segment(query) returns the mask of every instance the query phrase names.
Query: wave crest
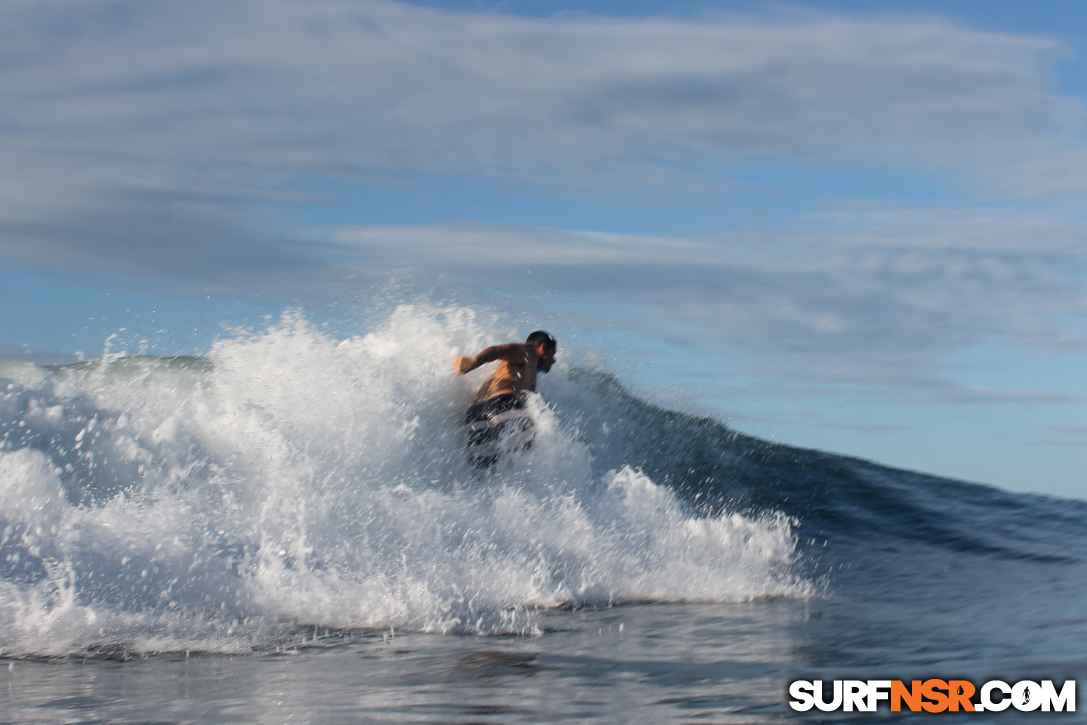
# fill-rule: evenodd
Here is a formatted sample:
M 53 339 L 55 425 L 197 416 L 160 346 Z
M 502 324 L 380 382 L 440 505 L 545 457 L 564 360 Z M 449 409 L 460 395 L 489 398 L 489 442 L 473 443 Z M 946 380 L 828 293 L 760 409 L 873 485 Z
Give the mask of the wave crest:
M 481 374 L 464 379 L 448 374 L 453 356 L 510 336 L 480 323 L 470 310 L 401 307 L 372 333 L 339 341 L 294 313 L 264 331 L 219 340 L 206 359 L 123 358 L 46 370 L 0 384 L 0 655 L 55 656 L 83 652 L 190 650 L 237 651 L 275 646 L 300 626 L 484 633 L 533 633 L 539 608 L 645 601 L 731 602 L 771 596 L 806 596 L 810 585 L 793 573 L 796 550 L 793 521 L 780 513 L 699 515 L 673 492 L 627 464 L 600 470 L 600 457 L 580 438 L 576 422 L 597 400 L 561 362 L 529 404 L 538 426 L 534 448 L 482 476 L 466 462 L 461 419 Z M 551 394 L 564 401 L 562 414 L 546 403 Z

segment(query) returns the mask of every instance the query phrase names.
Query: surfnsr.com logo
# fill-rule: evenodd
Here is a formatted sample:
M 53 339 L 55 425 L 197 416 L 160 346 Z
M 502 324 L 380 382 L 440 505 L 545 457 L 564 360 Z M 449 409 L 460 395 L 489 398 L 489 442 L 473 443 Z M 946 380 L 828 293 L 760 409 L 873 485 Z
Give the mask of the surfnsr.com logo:
M 826 712 L 841 710 L 847 712 L 875 712 L 881 702 L 887 702 L 892 712 L 910 711 L 915 712 L 1000 712 L 1011 707 L 1021 712 L 1075 712 L 1076 681 L 1066 680 L 1059 690 L 1052 680 L 1031 681 L 1025 680 L 1012 685 L 999 680 L 987 681 L 980 688 L 965 680 L 912 680 L 909 684 L 899 680 L 833 680 L 829 698 L 825 697 L 823 680 L 796 680 L 789 686 L 790 706 L 795 711 L 806 712 L 814 708 Z

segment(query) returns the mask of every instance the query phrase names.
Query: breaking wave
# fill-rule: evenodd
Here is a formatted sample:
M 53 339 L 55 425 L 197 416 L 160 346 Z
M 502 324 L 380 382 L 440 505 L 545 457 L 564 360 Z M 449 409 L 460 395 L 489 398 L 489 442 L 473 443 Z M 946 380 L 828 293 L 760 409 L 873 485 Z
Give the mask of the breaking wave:
M 203 359 L 115 355 L 65 367 L 6 362 L 0 371 L 0 656 L 47 657 L 174 651 L 241 652 L 273 648 L 297 640 L 299 632 L 407 630 L 444 633 L 527 634 L 539 632 L 541 609 L 643 602 L 734 602 L 760 598 L 809 596 L 814 587 L 800 569 L 796 521 L 778 501 L 753 502 L 725 494 L 722 482 L 690 475 L 699 464 L 667 442 L 644 446 L 679 416 L 685 429 L 671 438 L 689 445 L 706 421 L 672 414 L 631 397 L 607 371 L 580 369 L 561 360 L 528 403 L 538 431 L 533 447 L 481 475 L 466 460 L 463 413 L 486 371 L 462 378 L 451 375 L 452 358 L 519 335 L 480 322 L 471 310 L 404 306 L 369 334 L 338 340 L 294 313 L 264 330 L 220 339 Z M 694 452 L 722 464 L 723 448 Z M 713 423 L 734 444 L 737 436 Z

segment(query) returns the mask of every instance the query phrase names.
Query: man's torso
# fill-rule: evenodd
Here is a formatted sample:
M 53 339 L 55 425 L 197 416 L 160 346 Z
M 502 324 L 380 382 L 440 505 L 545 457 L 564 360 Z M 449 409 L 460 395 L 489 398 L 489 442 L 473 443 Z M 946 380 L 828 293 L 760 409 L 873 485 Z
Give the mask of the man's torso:
M 535 357 L 526 351 L 525 360 L 513 362 L 505 360 L 500 361 L 496 370 L 488 379 L 481 388 L 475 399 L 475 403 L 479 403 L 499 395 L 514 394 L 520 395 L 526 392 L 535 390 L 536 380 Z

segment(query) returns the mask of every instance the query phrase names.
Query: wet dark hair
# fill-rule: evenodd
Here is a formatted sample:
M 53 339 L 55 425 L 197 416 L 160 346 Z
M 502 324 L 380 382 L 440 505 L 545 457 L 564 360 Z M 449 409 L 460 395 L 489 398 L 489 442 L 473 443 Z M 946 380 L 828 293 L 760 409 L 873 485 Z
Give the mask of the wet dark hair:
M 557 341 L 548 333 L 541 330 L 537 330 L 528 335 L 525 343 L 534 347 L 544 344 L 548 350 L 553 351 L 557 348 Z

